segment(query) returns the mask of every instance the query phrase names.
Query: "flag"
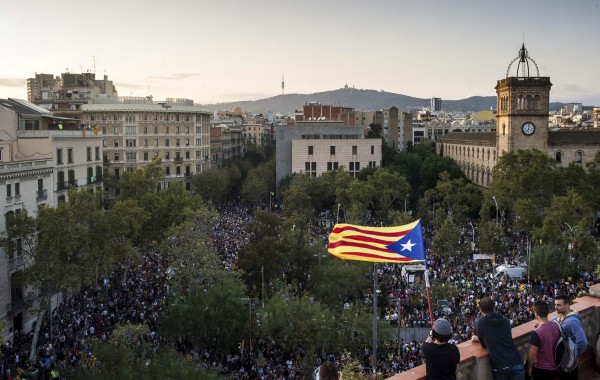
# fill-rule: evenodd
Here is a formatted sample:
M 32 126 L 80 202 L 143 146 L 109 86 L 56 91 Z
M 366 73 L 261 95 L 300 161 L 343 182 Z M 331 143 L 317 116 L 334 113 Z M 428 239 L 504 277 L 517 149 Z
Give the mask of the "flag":
M 421 224 L 419 220 L 409 224 L 393 227 L 368 227 L 345 224 L 336 224 L 329 237 L 328 253 L 345 260 L 352 260 L 376 262 L 405 263 L 425 260 L 425 251 Z

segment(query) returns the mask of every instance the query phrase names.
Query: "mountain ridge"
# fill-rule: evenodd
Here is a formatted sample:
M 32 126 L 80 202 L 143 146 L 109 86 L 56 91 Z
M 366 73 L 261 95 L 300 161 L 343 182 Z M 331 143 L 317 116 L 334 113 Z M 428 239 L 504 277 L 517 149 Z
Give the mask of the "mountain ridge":
M 430 99 L 417 98 L 408 95 L 365 89 L 357 89 L 349 87 L 309 94 L 282 94 L 267 98 L 249 101 L 239 101 L 200 105 L 211 111 L 217 111 L 228 110 L 236 106 L 241 108 L 243 112 L 258 113 L 266 113 L 270 111 L 274 113 L 285 114 L 292 114 L 296 110 L 301 110 L 303 105 L 309 102 L 318 102 L 324 105 L 333 105 L 353 108 L 358 111 L 374 111 L 388 108 L 395 106 L 401 111 L 414 111 L 430 105 Z M 469 113 L 496 108 L 496 96 L 473 96 L 468 98 L 457 100 L 448 100 L 442 99 L 442 110 L 450 112 L 462 112 Z M 549 108 L 554 109 L 560 108 L 564 103 L 551 103 Z

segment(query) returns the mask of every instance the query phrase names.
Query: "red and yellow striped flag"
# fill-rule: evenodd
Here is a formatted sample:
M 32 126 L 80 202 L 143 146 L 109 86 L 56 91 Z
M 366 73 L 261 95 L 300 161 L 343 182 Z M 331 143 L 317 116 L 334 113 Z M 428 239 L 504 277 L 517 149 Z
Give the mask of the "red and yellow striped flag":
M 425 260 L 425 251 L 420 220 L 409 224 L 393 227 L 369 227 L 346 224 L 336 224 L 329 237 L 328 253 L 345 260 L 353 260 L 375 262 L 406 263 Z

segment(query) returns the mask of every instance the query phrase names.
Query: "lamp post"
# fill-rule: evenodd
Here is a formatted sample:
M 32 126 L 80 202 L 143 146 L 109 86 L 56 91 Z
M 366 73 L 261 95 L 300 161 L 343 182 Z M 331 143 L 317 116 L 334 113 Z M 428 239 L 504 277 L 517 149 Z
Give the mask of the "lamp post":
M 409 196 L 408 193 L 405 197 L 404 204 L 404 212 L 407 213 L 407 197 Z
M 531 261 L 530 263 L 531 257 L 531 251 L 530 240 L 528 236 L 529 235 L 526 235 L 527 247 L 527 257 L 528 255 L 527 269 L 528 283 L 530 286 L 530 269 Z
M 339 212 L 341 204 L 338 203 L 337 207 L 336 220 L 336 224 L 340 223 L 339 222 Z
M 269 195 L 269 212 L 272 212 L 272 200 L 273 192 L 270 192 Z
M 308 196 L 308 216 L 309 222 L 308 220 L 309 227 L 311 223 L 311 198 L 312 197 Z
M 562 222 L 569 227 L 571 234 L 571 244 L 570 242 L 568 246 L 569 252 L 569 263 L 573 262 L 572 261 L 572 251 L 574 247 L 574 241 L 573 228 L 566 222 Z
M 496 226 L 498 223 L 498 204 L 495 196 L 492 196 L 492 198 L 494 201 L 496 209 Z
M 469 224 L 472 229 L 472 253 L 474 256 L 475 252 L 475 229 L 471 221 L 469 221 Z

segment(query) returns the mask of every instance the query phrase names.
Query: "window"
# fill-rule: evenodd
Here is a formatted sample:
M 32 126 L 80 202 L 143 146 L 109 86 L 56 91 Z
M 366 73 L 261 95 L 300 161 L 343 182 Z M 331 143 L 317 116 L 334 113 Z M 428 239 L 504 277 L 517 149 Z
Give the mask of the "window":
M 67 151 L 67 159 L 68 163 L 73 163 L 73 150 L 72 148 L 68 148 Z
M 156 125 L 154 128 L 154 133 L 155 135 L 158 134 L 158 128 Z
M 144 147 L 148 147 L 148 139 L 144 139 Z
M 185 157 L 186 159 L 190 159 L 190 152 L 188 151 L 185 152 Z
M 185 139 L 185 145 L 188 146 L 190 145 L 190 139 Z
M 170 166 L 166 166 L 165 168 L 165 172 L 167 176 L 170 176 Z
M 555 156 L 555 160 L 557 163 L 561 163 L 562 161 L 562 154 L 561 152 L 557 152 Z
M 357 155 L 357 146 L 352 146 L 352 155 Z
M 176 174 L 177 176 L 181 175 L 181 168 L 180 166 L 176 166 Z
M 581 164 L 582 162 L 582 153 L 583 152 L 579 151 L 577 153 L 576 151 L 575 157 L 576 155 L 575 159 L 576 163 L 577 163 Z
M 57 165 L 61 165 L 63 164 L 62 149 L 60 148 L 59 147 L 56 151 L 56 163 Z
M 120 153 L 116 152 L 114 154 L 114 161 L 117 162 L 119 161 L 119 154 Z
M 375 152 L 374 145 L 371 145 L 371 154 L 375 154 Z
M 116 148 L 117 147 L 119 147 L 119 141 L 118 139 L 114 139 L 114 144 L 112 145 Z
M 120 170 L 119 168 L 115 168 L 114 171 L 114 176 L 118 179 L 120 176 Z
M 308 155 L 313 155 L 314 153 L 314 147 L 312 146 L 308 146 Z
M 17 182 L 15 183 L 14 184 L 14 189 L 15 197 L 17 197 L 21 195 L 20 192 L 20 184 L 21 183 Z
M 166 151 L 168 152 L 165 152 L 165 160 L 169 160 L 170 158 L 170 152 Z
M 328 171 L 337 170 L 338 168 L 338 162 L 327 162 L 327 169 Z
M 100 148 L 101 147 L 97 146 L 95 148 L 95 159 L 96 161 L 100 160 Z
M 148 127 L 146 126 L 144 126 L 143 132 L 144 134 L 148 134 Z
M 201 144 L 201 138 L 197 138 L 196 141 L 196 146 L 200 146 Z
M 91 147 L 87 147 L 86 150 L 86 154 L 87 160 L 88 162 L 92 161 L 92 152 Z
M 188 134 L 190 133 L 190 129 L 189 127 L 185 127 L 185 133 Z M 188 119 L 189 119 L 189 115 L 188 114 L 187 119 Z M 186 120 L 188 121 L 190 120 L 188 120 Z
M 118 126 L 114 126 L 114 135 L 118 135 L 119 134 L 119 130 Z
M 305 171 L 308 172 L 310 171 L 310 162 L 305 162 Z
M 136 147 L 136 140 L 134 139 L 127 139 L 125 140 L 126 142 L 126 146 L 129 147 Z
M 11 184 L 7 184 L 6 187 L 6 196 L 7 198 L 11 198 L 12 196 L 12 186 Z
M 158 147 L 158 143 L 159 145 L 158 140 L 159 139 L 154 139 L 153 144 L 154 147 Z
M 180 146 L 180 139 L 176 139 L 176 146 Z
M 166 147 L 170 146 L 170 143 L 168 138 L 166 138 L 165 141 L 165 146 L 168 146 Z
M 334 146 L 330 146 L 330 153 L 331 155 L 335 155 L 336 153 L 336 147 Z
M 176 134 L 180 134 L 180 128 L 178 125 L 176 128 Z M 179 117 L 180 116 L 177 116 L 177 120 Z

